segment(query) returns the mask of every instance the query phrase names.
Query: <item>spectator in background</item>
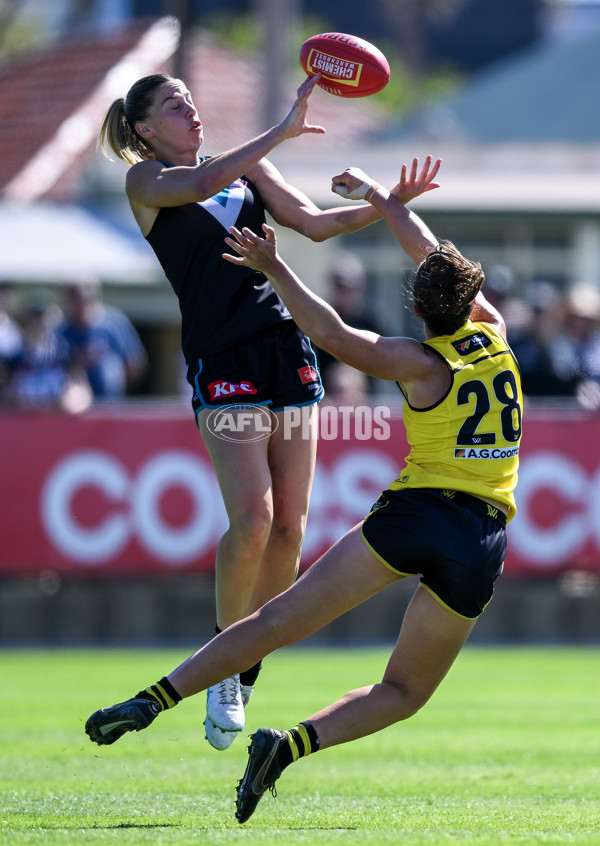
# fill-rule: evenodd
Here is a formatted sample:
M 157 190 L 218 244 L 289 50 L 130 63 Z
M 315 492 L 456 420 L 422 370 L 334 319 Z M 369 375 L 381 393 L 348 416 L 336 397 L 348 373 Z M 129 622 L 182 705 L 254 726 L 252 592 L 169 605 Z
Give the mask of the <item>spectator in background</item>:
M 519 336 L 521 332 L 526 333 L 531 320 L 531 311 L 526 301 L 516 293 L 516 281 L 512 270 L 504 265 L 494 265 L 485 270 L 486 276 L 486 296 L 489 302 L 499 311 L 503 314 L 507 328 L 509 342 L 512 346 L 513 339 Z
M 369 330 L 381 334 L 385 334 L 383 328 L 366 301 L 367 285 L 367 277 L 363 263 L 357 255 L 348 252 L 339 258 L 330 275 L 330 292 L 327 298 L 346 324 L 354 328 Z M 339 362 L 326 351 L 316 348 L 320 371 L 326 394 L 330 391 L 334 393 L 338 390 Z M 365 376 L 364 380 L 367 395 L 373 395 L 377 380 Z
M 518 361 L 521 372 L 523 393 L 531 397 L 571 397 L 575 394 L 576 380 L 570 360 L 569 344 L 565 332 L 565 303 L 561 292 L 550 282 L 540 281 L 532 284 L 527 291 L 521 313 L 527 317 L 509 330 L 508 335 L 510 345 Z
M 515 282 L 514 276 L 512 270 L 508 267 L 504 265 L 494 265 L 486 270 L 486 296 L 488 300 L 496 309 L 501 310 L 512 299 Z
M 347 364 L 335 359 L 328 370 L 327 393 L 323 405 L 351 406 L 355 407 L 369 403 L 369 387 L 368 378 L 366 374 Z
M 600 292 L 597 286 L 587 283 L 575 284 L 568 292 L 566 315 L 566 347 L 567 365 L 576 383 L 576 395 L 579 402 L 585 409 L 600 410 Z
M 108 400 L 120 399 L 137 386 L 147 369 L 147 354 L 136 331 L 124 312 L 100 302 L 98 286 L 92 283 L 71 284 L 66 290 L 65 317 L 58 330 L 68 344 L 73 357 L 85 370 L 95 399 Z
M 0 281 L 0 405 L 4 405 L 8 400 L 8 394 L 12 365 L 22 348 L 22 337 L 21 330 L 18 324 L 12 317 L 9 312 L 8 302 L 10 294 L 10 286 L 4 281 Z
M 72 413 L 79 413 L 86 410 L 91 403 L 92 394 L 85 373 L 73 360 L 66 340 L 56 330 L 60 312 L 50 304 L 44 293 L 36 293 L 29 300 L 22 321 L 21 348 L 10 362 L 10 379 L 7 389 L 8 402 L 14 409 L 33 412 L 56 410 Z

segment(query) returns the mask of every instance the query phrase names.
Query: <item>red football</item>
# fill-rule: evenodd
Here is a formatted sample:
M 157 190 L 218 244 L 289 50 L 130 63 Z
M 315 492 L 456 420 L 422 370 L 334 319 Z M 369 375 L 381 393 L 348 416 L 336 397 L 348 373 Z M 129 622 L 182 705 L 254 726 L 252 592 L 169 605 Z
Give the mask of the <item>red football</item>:
M 322 76 L 318 84 L 323 89 L 333 95 L 346 98 L 364 97 L 381 91 L 389 81 L 390 71 L 387 59 L 379 49 L 363 39 L 351 35 L 335 32 L 316 34 L 305 41 L 300 48 L 300 63 L 307 74 L 312 76 L 320 72 Z

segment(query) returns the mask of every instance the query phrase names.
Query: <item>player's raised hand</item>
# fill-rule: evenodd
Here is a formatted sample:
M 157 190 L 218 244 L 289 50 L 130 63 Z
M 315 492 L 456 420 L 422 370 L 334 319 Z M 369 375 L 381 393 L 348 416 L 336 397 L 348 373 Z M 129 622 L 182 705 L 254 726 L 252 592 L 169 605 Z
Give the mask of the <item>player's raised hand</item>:
M 440 187 L 439 183 L 433 181 L 437 175 L 442 162 L 439 158 L 432 164 L 433 158 L 430 154 L 426 159 L 421 170 L 419 172 L 419 159 L 414 157 L 409 174 L 407 164 L 402 165 L 400 179 L 399 183 L 395 187 L 391 189 L 390 193 L 398 198 L 401 202 L 405 204 L 421 194 L 434 189 Z
M 277 251 L 277 243 L 275 229 L 263 223 L 264 239 L 257 235 L 250 229 L 245 227 L 240 231 L 234 226 L 229 227 L 229 231 L 233 237 L 226 237 L 225 242 L 238 254 L 234 256 L 228 253 L 223 253 L 223 258 L 233 264 L 251 267 L 262 272 L 267 275 L 272 271 L 279 259 Z
M 368 175 L 358 168 L 351 167 L 346 169 L 343 173 L 333 176 L 331 190 L 335 193 L 345 198 L 355 200 L 364 199 L 370 188 L 377 185 Z
M 322 126 L 309 124 L 306 119 L 306 115 L 308 106 L 308 99 L 318 81 L 321 77 L 320 73 L 313 76 L 308 76 L 299 87 L 297 90 L 297 98 L 290 110 L 278 126 L 282 131 L 285 138 L 292 138 L 306 133 L 323 134 L 327 131 Z

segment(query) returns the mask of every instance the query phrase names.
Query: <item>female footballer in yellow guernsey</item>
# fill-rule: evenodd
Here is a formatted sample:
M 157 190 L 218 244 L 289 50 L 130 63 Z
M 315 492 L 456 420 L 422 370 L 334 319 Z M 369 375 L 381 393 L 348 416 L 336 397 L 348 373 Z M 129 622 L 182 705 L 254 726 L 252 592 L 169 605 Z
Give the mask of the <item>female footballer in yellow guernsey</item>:
M 249 667 L 274 650 L 300 640 L 398 580 L 412 575 L 421 578 L 402 621 L 399 635 L 381 681 L 354 690 L 286 731 L 260 727 L 251 737 L 247 767 L 237 787 L 236 817 L 241 824 L 249 819 L 266 790 L 273 788 L 283 769 L 303 756 L 374 733 L 415 714 L 430 698 L 450 668 L 491 596 L 506 553 L 506 523 L 513 517 L 522 421 L 522 398 L 518 366 L 506 342 L 504 321 L 480 291 L 485 278 L 480 264 L 465 257 L 449 242 L 438 242 L 427 226 L 394 195 L 417 174 L 417 159 L 410 170 L 403 165 L 400 183 L 391 193 L 354 167 L 332 178 L 332 190 L 353 199 L 365 199 L 382 215 L 401 245 L 418 266 L 413 283 L 414 310 L 423 322 L 425 340 L 383 336 L 346 326 L 333 309 L 307 289 L 277 253 L 275 230 L 265 225 L 264 235 L 232 227 L 226 243 L 236 252 L 225 259 L 264 272 L 299 326 L 315 343 L 343 361 L 371 375 L 396 382 L 405 397 L 404 421 L 411 450 L 401 474 L 381 495 L 363 522 L 349 531 L 291 587 L 250 616 L 228 628 L 165 677 L 128 701 L 95 712 L 86 723 L 87 734 L 99 745 L 113 743 L 127 731 L 144 729 L 161 712 L 229 675 Z

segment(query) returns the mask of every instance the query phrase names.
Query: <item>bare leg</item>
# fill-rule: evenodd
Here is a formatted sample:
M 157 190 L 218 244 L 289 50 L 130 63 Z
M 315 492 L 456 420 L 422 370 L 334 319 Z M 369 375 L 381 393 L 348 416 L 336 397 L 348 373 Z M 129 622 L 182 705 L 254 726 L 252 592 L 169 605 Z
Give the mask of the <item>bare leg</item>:
M 399 636 L 381 683 L 353 690 L 339 700 L 309 718 L 319 737 L 320 749 L 353 740 L 380 730 L 396 722 L 410 717 L 426 703 L 447 673 L 466 640 L 476 621 L 458 617 L 440 604 L 424 588 L 418 588 L 406 612 Z
M 321 628 L 401 577 L 383 565 L 364 544 L 360 531 L 360 526 L 356 526 L 303 574 L 295 584 L 249 617 L 229 627 L 172 672 L 168 678 L 183 698 L 193 695 L 229 676 L 252 666 L 274 650 L 302 639 Z
M 292 429 L 288 438 L 284 438 L 283 412 L 275 412 L 279 424 L 269 440 L 268 459 L 272 482 L 273 518 L 270 535 L 263 555 L 247 613 L 255 611 L 271 599 L 291 586 L 297 577 L 302 542 L 305 534 L 307 515 L 316 459 L 317 441 L 313 434 L 316 430 L 317 404 L 303 410 L 313 425 L 308 427 L 311 437 L 303 437 L 307 431 L 306 427 Z
M 206 426 L 207 414 L 200 414 L 199 424 L 217 476 L 230 524 L 220 542 L 216 560 L 216 600 L 218 625 L 222 629 L 243 618 L 292 584 L 296 578 L 316 457 L 316 438 L 302 439 L 300 428 L 293 430 L 291 439 L 284 440 L 284 428 L 280 424 L 267 439 L 237 442 L 219 440 Z M 235 415 L 239 411 L 233 408 L 230 412 Z M 316 406 L 309 413 L 316 415 Z
M 217 620 L 219 627 L 223 629 L 246 615 L 263 553 L 270 533 L 273 511 L 271 480 L 267 459 L 268 441 L 237 442 L 220 440 L 206 426 L 206 414 L 200 414 L 197 419 L 215 470 L 230 524 L 220 542 L 215 563 Z M 238 410 L 232 409 L 231 413 L 235 415 Z

